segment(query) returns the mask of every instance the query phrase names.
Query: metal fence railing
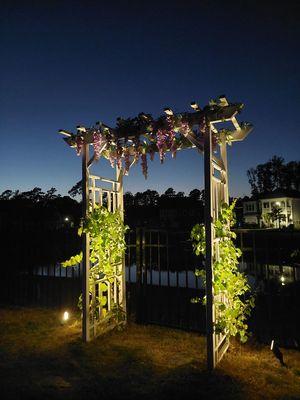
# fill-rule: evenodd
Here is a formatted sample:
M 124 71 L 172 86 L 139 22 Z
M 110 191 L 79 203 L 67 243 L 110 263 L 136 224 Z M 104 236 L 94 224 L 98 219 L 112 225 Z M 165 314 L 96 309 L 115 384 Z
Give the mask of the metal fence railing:
M 193 304 L 190 299 L 204 295 L 203 282 L 194 275 L 195 268 L 202 266 L 202 260 L 193 254 L 188 232 L 139 228 L 127 234 L 127 250 L 125 255 L 127 291 L 127 310 L 138 322 L 159 324 L 174 327 L 205 332 L 205 308 L 201 303 Z M 243 252 L 241 267 L 257 281 L 254 287 L 256 291 L 256 306 L 250 321 L 250 326 L 260 339 L 267 341 L 274 336 L 286 343 L 300 342 L 300 322 L 293 317 L 298 313 L 300 305 L 299 286 L 294 286 L 300 278 L 300 268 L 289 263 L 287 256 L 300 242 L 300 233 L 278 232 L 261 232 L 244 230 L 237 232 L 237 241 Z M 77 308 L 78 298 L 81 292 L 81 274 L 79 266 L 74 268 L 63 268 L 58 264 L 40 267 L 30 272 L 10 273 L 4 270 L 0 282 L 0 303 L 30 306 L 58 307 L 63 308 L 70 307 Z M 263 279 L 268 282 L 276 281 L 279 288 L 276 292 L 273 286 L 267 284 L 262 288 L 256 284 Z M 282 287 L 278 277 L 286 275 L 286 285 Z

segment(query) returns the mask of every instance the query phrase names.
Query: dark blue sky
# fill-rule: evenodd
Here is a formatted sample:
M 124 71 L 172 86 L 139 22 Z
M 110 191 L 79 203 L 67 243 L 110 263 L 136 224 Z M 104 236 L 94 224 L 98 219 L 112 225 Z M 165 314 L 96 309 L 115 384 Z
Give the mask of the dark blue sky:
M 248 194 L 250 190 L 246 175 L 247 168 L 268 160 L 274 154 L 282 156 L 287 160 L 299 160 L 300 143 L 299 80 L 299 2 L 284 1 L 280 6 L 274 2 L 236 1 L 137 1 L 112 2 L 97 1 L 1 1 L 0 128 L 1 141 L 0 154 L 0 192 L 8 188 L 26 190 L 36 186 L 46 189 L 54 185 L 63 194 L 80 178 L 80 159 L 63 142 L 56 130 L 63 128 L 71 130 L 79 123 L 90 125 L 99 119 L 112 126 L 117 116 L 133 116 L 142 111 L 158 115 L 166 105 L 177 111 L 188 110 L 190 101 L 197 100 L 201 106 L 224 92 L 231 101 L 245 102 L 245 109 L 238 119 L 252 122 L 256 127 L 244 143 L 236 143 L 229 151 L 230 183 L 232 195 Z M 125 189 L 135 192 L 150 188 L 162 191 L 171 186 L 178 190 L 188 191 L 196 187 L 203 187 L 203 159 L 193 149 L 178 154 L 176 161 L 168 158 L 162 167 L 157 160 L 149 165 L 149 178 L 145 182 L 140 166 L 134 167 L 125 182 Z M 113 175 L 108 161 L 101 161 L 95 169 L 101 175 Z

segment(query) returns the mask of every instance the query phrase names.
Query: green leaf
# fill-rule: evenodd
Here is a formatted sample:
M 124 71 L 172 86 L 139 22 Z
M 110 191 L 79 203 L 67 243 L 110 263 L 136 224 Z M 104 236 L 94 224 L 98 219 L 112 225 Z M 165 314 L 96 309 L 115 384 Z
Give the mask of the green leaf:
M 248 327 L 245 321 L 254 306 L 254 297 L 249 295 L 250 289 L 245 276 L 238 269 L 239 259 L 242 253 L 240 249 L 235 246 L 234 239 L 236 239 L 236 234 L 230 230 L 233 225 L 235 220 L 234 212 L 235 200 L 230 206 L 224 202 L 221 206 L 218 219 L 214 223 L 215 236 L 219 239 L 216 245 L 219 250 L 214 252 L 213 267 L 214 277 L 213 284 L 213 288 L 215 296 L 221 295 L 221 298 L 215 297 L 216 317 L 215 330 L 218 334 L 228 332 L 229 336 L 234 336 L 239 335 L 241 342 L 245 342 L 250 334 L 247 331 Z M 191 238 L 194 251 L 196 255 L 205 254 L 205 229 L 203 225 L 198 224 L 193 227 L 191 234 Z M 205 280 L 205 270 L 195 269 L 195 275 L 200 276 Z M 202 304 L 207 302 L 205 297 Z M 244 300 L 247 293 L 248 300 Z
M 107 297 L 103 296 L 100 298 L 100 302 L 101 306 L 105 306 L 107 303 Z

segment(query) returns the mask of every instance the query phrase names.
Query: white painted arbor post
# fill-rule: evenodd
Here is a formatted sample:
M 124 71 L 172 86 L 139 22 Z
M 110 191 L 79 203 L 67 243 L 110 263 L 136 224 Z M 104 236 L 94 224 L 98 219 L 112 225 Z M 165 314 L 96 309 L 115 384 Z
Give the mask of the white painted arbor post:
M 229 190 L 228 173 L 227 154 L 227 148 L 226 137 L 224 133 L 223 133 L 221 137 L 220 153 L 222 162 L 223 162 L 224 168 L 221 172 L 222 179 L 224 183 L 224 187 L 223 191 L 224 195 L 224 202 L 228 204 L 229 206 Z
M 123 169 L 118 167 L 118 165 L 116 165 L 116 181 L 118 186 L 117 191 L 118 192 L 117 197 L 118 195 L 117 202 L 118 208 L 121 214 L 122 221 L 124 222 L 124 213 L 123 180 Z M 122 272 L 121 293 L 121 299 L 122 305 L 125 315 L 125 321 L 127 321 L 127 315 L 126 294 L 126 273 L 125 258 L 125 254 L 123 254 L 122 261 Z
M 89 280 L 90 262 L 89 258 L 90 254 L 90 249 L 89 236 L 86 232 L 82 234 L 83 244 L 82 273 L 82 335 L 83 341 L 87 342 L 90 341 L 90 314 L 89 309 L 90 305 L 89 296 Z M 89 212 L 89 174 L 88 170 L 89 154 L 89 144 L 84 144 L 82 151 L 83 151 L 82 158 L 82 214 L 84 220 Z
M 214 270 L 213 261 L 216 256 L 218 259 L 219 249 L 218 251 L 219 244 L 215 237 L 214 223 L 218 216 L 223 202 L 229 204 L 228 180 L 227 161 L 227 147 L 225 134 L 221 136 L 219 166 L 216 165 L 217 158 L 213 157 L 212 140 L 212 128 L 208 117 L 206 123 L 206 128 L 204 146 L 204 161 L 205 183 L 205 222 L 206 242 L 205 249 L 206 255 L 205 259 L 206 279 L 206 320 L 207 342 L 207 369 L 212 371 L 228 349 L 229 343 L 226 333 L 224 335 L 216 334 L 214 330 L 214 325 L 216 320 L 215 295 L 213 288 Z M 220 178 L 215 176 L 215 169 L 220 171 Z
M 212 139 L 210 122 L 206 117 L 206 125 L 204 147 L 204 162 L 205 184 L 205 221 L 206 243 L 205 263 L 206 275 L 206 321 L 207 343 L 207 367 L 209 370 L 213 370 L 216 362 L 215 358 L 214 343 L 214 310 L 213 277 L 213 238 L 212 225 L 213 221 L 212 212 L 212 176 L 213 172 L 212 159 Z

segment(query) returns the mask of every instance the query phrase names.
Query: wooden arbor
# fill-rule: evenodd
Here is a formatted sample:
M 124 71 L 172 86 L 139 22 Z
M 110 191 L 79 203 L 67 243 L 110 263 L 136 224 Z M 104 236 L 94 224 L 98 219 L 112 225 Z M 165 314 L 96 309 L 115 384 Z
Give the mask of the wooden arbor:
M 162 162 L 165 151 L 175 152 L 182 149 L 195 148 L 204 155 L 205 191 L 206 262 L 206 285 L 207 305 L 206 309 L 207 331 L 207 364 L 209 369 L 213 369 L 225 353 L 229 345 L 228 337 L 224 334 L 215 334 L 214 323 L 217 317 L 214 305 L 215 299 L 213 291 L 213 258 L 218 260 L 218 242 L 215 237 L 213 223 L 217 218 L 222 201 L 228 203 L 227 143 L 243 140 L 253 128 L 249 123 L 238 123 L 236 117 L 243 107 L 242 103 L 229 103 L 224 95 L 216 101 L 212 101 L 202 109 L 195 103 L 190 104 L 194 111 L 176 114 L 169 108 L 164 110 L 167 115 L 154 120 L 151 116 L 141 113 L 136 119 L 119 120 L 116 128 L 111 128 L 99 122 L 89 129 L 78 125 L 76 134 L 63 130 L 59 131 L 69 146 L 77 148 L 77 153 L 82 155 L 83 218 L 97 205 L 104 205 L 111 211 L 119 210 L 123 214 L 123 175 L 128 173 L 130 167 L 141 158 L 144 174 L 147 174 L 147 154 L 152 158 L 155 153 L 159 153 Z M 86 233 L 83 237 L 83 288 L 83 312 L 82 331 L 83 341 L 89 341 L 103 331 L 103 327 L 107 322 L 100 304 L 95 299 L 105 295 L 108 312 L 113 304 L 118 304 L 126 313 L 125 280 L 125 267 L 124 262 L 114 266 L 114 273 L 112 277 L 105 277 L 98 281 L 94 281 L 91 289 L 90 272 L 90 259 L 89 238 Z M 116 168 L 116 179 L 113 180 L 90 174 L 89 167 L 100 157 L 108 158 Z M 108 288 L 105 293 L 101 293 L 101 284 L 104 280 Z M 90 157 L 90 146 L 94 147 L 94 154 Z M 231 129 L 226 128 L 230 122 Z

